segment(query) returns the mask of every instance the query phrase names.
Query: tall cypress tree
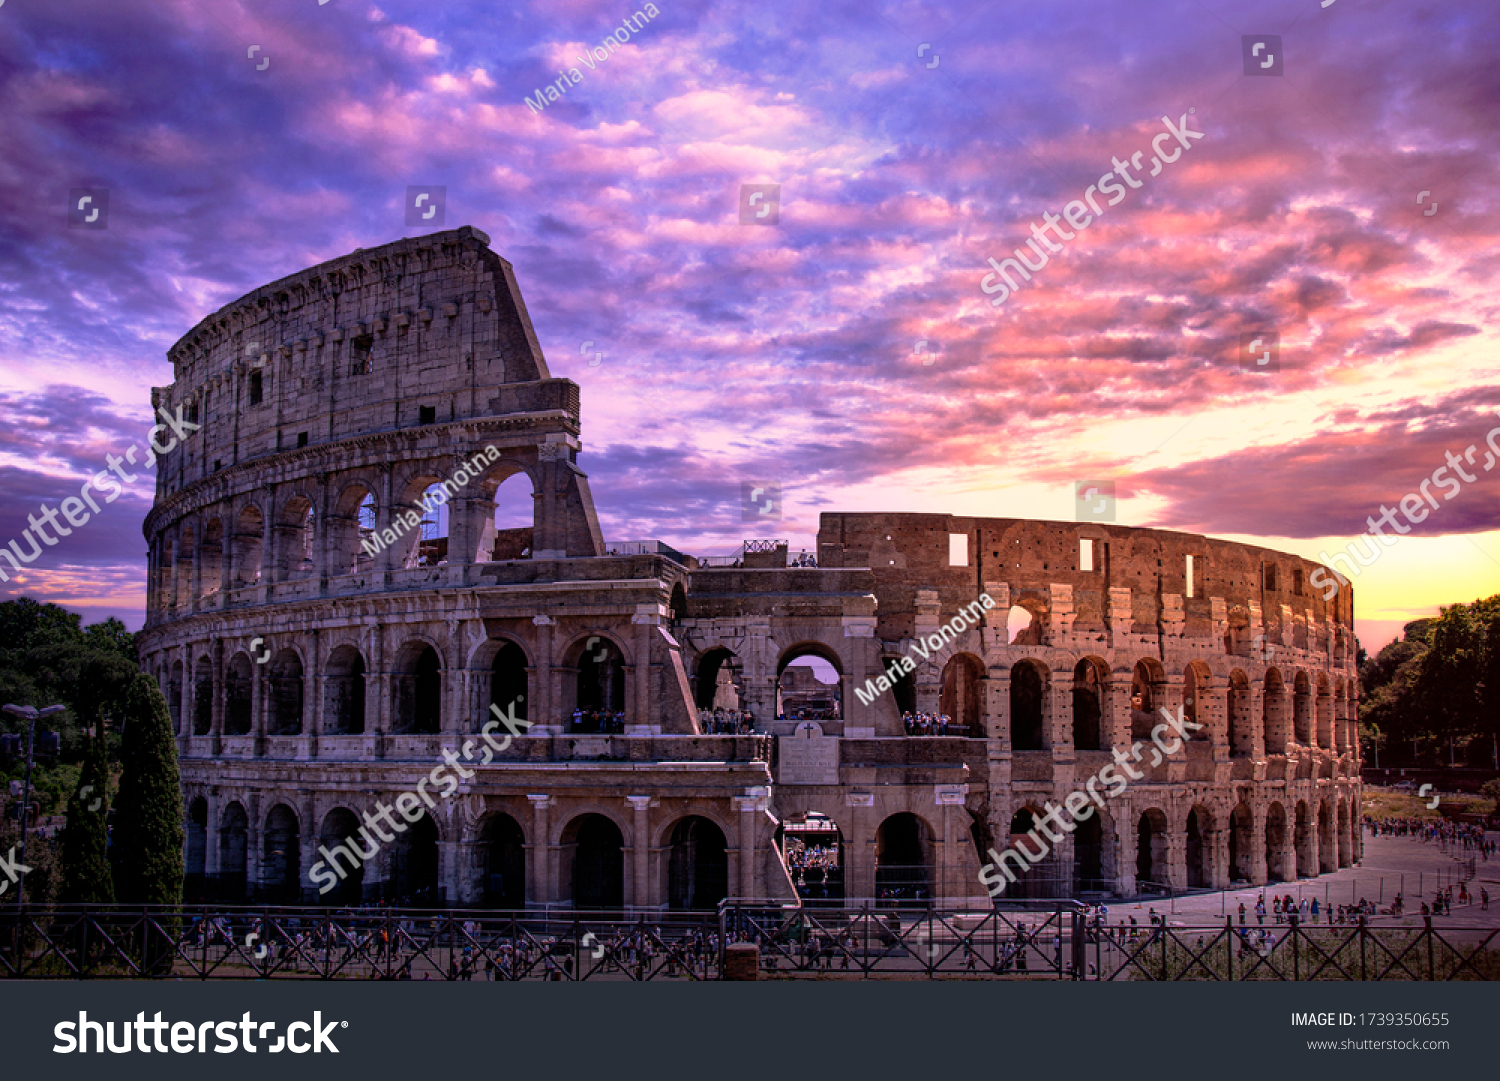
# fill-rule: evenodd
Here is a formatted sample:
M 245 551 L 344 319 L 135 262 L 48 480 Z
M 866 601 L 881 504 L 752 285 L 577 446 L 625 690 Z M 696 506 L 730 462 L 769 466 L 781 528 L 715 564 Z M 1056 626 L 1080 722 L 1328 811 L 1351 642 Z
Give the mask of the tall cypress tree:
M 79 789 L 68 800 L 66 824 L 61 836 L 62 882 L 59 900 L 67 904 L 108 904 L 114 901 L 111 870 L 107 855 L 108 763 L 101 734 L 91 739 L 82 770 Z
M 121 904 L 179 905 L 184 883 L 182 800 L 179 771 L 167 704 L 153 678 L 143 673 L 136 676 L 126 695 L 126 722 L 121 747 L 123 772 L 116 802 L 114 880 L 116 897 Z

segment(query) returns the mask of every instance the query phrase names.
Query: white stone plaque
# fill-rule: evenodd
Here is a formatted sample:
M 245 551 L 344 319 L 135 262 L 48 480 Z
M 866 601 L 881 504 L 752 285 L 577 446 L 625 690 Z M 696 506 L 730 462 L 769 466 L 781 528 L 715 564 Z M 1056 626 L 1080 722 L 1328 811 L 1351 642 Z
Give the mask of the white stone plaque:
M 808 721 L 800 723 L 791 736 L 778 737 L 778 757 L 777 782 L 784 785 L 835 785 L 839 783 L 839 737 L 824 736 L 818 723 Z

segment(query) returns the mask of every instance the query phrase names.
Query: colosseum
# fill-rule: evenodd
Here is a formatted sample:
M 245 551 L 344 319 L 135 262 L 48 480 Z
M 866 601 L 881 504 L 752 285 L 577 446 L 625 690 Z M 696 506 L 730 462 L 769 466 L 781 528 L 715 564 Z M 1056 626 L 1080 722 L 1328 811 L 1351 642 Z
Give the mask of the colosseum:
M 1325 602 L 1307 587 L 1316 564 L 1283 553 L 1196 535 L 1113 525 L 896 513 L 822 513 L 814 558 L 789 558 L 786 541 L 753 537 L 736 557 L 693 558 L 660 541 L 605 542 L 581 466 L 580 386 L 551 376 L 511 267 L 468 227 L 357 251 L 260 288 L 205 319 L 170 350 L 175 378 L 152 402 L 201 426 L 159 462 L 156 502 L 145 524 L 150 568 L 142 663 L 160 682 L 179 738 L 190 896 L 292 902 L 388 900 L 449 906 L 705 908 L 724 898 L 987 905 L 981 864 L 1148 733 L 1164 709 L 1202 727 L 1060 842 L 1010 890 L 1015 896 L 1115 896 L 1293 880 L 1348 865 L 1360 856 L 1352 590 Z M 522 735 L 486 746 L 480 730 L 499 713 Z M 380 826 L 380 806 L 395 804 L 406 821 Z

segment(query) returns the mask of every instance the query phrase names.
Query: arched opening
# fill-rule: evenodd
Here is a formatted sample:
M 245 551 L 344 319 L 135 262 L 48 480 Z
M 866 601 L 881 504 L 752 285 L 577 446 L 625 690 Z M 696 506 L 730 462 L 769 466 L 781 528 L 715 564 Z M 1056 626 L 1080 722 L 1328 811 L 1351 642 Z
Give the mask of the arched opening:
M 1212 817 L 1205 807 L 1196 806 L 1190 810 L 1187 818 L 1185 847 L 1187 888 L 1209 888 L 1212 884 L 1213 878 L 1212 855 L 1212 840 L 1213 830 Z
M 278 804 L 269 812 L 263 832 L 263 852 L 260 867 L 260 890 L 263 900 L 273 904 L 296 904 L 301 902 L 300 867 L 300 831 L 295 813 L 286 804 Z
M 371 850 L 372 840 L 360 835 L 361 822 L 351 810 L 336 807 L 325 816 L 319 834 L 320 848 L 334 854 L 334 859 L 326 860 L 329 870 L 339 877 L 338 882 L 328 893 L 318 895 L 321 903 L 338 906 L 357 905 L 364 902 L 365 854 L 376 855 Z
M 240 802 L 231 802 L 225 809 L 221 818 L 219 830 L 219 864 L 218 881 L 211 887 L 218 900 L 236 901 L 245 899 L 247 882 L 246 877 L 248 849 L 248 817 Z
M 1137 832 L 1136 884 L 1138 892 L 1157 892 L 1169 889 L 1169 872 L 1168 855 L 1169 847 L 1167 818 L 1161 810 L 1153 808 L 1144 812 L 1139 818 Z
M 155 575 L 158 586 L 158 607 L 164 609 L 172 609 L 178 601 L 175 595 L 174 555 L 175 547 L 172 538 L 166 537 L 158 547 L 158 562 Z
M 843 845 L 841 831 L 831 817 L 813 810 L 801 818 L 788 820 L 779 831 L 788 874 L 800 898 L 808 904 L 838 904 L 844 900 Z
M 1072 737 L 1075 750 L 1107 750 L 1108 746 L 1103 724 L 1103 707 L 1108 672 L 1101 663 L 1087 657 L 1076 664 L 1073 675 L 1073 710 Z
M 699 710 L 740 710 L 743 685 L 743 673 L 740 659 L 726 647 L 716 647 L 705 652 L 699 660 L 694 690 L 695 702 Z
M 1285 850 L 1287 824 L 1285 810 L 1279 802 L 1271 804 L 1267 814 L 1265 837 L 1267 874 L 1270 882 L 1287 881 L 1289 869 L 1285 866 L 1283 858 Z
M 505 641 L 495 655 L 490 667 L 490 706 L 497 707 L 505 716 L 521 720 L 527 719 L 529 681 L 528 660 L 523 648 L 513 641 Z M 487 719 L 496 719 L 492 708 Z
M 1287 746 L 1288 734 L 1285 713 L 1286 708 L 1284 683 L 1278 670 L 1271 668 L 1265 672 L 1263 698 L 1263 728 L 1266 753 L 1270 755 L 1285 755 Z
M 698 816 L 690 816 L 679 821 L 671 832 L 668 862 L 668 890 L 669 908 L 676 910 L 714 910 L 728 895 L 728 868 L 727 843 L 721 829 L 708 819 Z
M 623 838 L 619 827 L 608 817 L 595 813 L 580 816 L 569 823 L 562 835 L 562 875 L 569 884 L 570 897 L 576 909 L 620 909 L 624 902 L 624 879 Z
M 1313 847 L 1314 832 L 1309 809 L 1305 801 L 1298 800 L 1294 810 L 1294 836 L 1293 841 L 1297 865 L 1296 869 L 1298 877 L 1315 877 L 1318 872 Z
M 494 512 L 486 521 L 480 540 L 478 557 L 480 561 L 505 561 L 531 558 L 534 548 L 536 498 L 530 477 L 523 471 L 518 471 L 505 478 L 492 492 Z
M 315 517 L 311 502 L 307 497 L 299 495 L 289 499 L 283 508 L 276 527 L 276 582 L 309 578 L 315 571 L 314 555 L 316 536 Z
M 587 733 L 623 733 L 626 713 L 625 672 L 625 658 L 619 647 L 611 640 L 600 635 L 590 635 L 583 644 L 578 660 L 575 687 L 575 708 L 571 718 L 571 731 Z
M 231 548 L 231 564 L 236 587 L 259 583 L 261 576 L 261 561 L 264 527 L 262 514 L 258 506 L 251 505 L 245 507 L 238 516 Z
M 670 619 L 674 625 L 679 623 L 688 616 L 688 609 L 686 593 L 682 582 L 677 582 L 673 586 L 670 596 L 669 603 Z
M 213 674 L 211 660 L 205 655 L 199 658 L 194 667 L 193 704 L 193 718 L 192 735 L 197 736 L 209 735 L 212 727 L 213 701 Z
M 924 903 L 932 899 L 931 865 L 931 835 L 926 823 L 911 812 L 900 812 L 886 818 L 878 828 L 876 838 L 876 888 L 878 901 L 884 905 L 895 905 L 907 902 Z
M 1151 732 L 1160 719 L 1157 712 L 1162 700 L 1162 693 L 1165 682 L 1165 672 L 1157 662 L 1143 658 L 1135 664 L 1132 670 L 1131 701 L 1131 739 L 1149 739 Z
M 165 691 L 173 734 L 183 734 L 181 712 L 184 672 L 184 666 L 179 660 L 172 664 Z
M 1312 745 L 1313 729 L 1313 705 L 1309 680 L 1306 672 L 1298 671 L 1294 678 L 1293 722 L 1295 742 L 1304 746 Z
M 1186 722 L 1202 726 L 1198 728 L 1187 728 L 1188 739 L 1208 742 L 1212 737 L 1210 711 L 1207 699 L 1212 683 L 1211 673 L 1203 662 L 1192 662 L 1184 669 L 1184 684 L 1182 714 Z
M 939 708 L 939 713 L 950 718 L 949 734 L 963 736 L 982 736 L 981 713 L 983 668 L 976 659 L 966 653 L 952 656 L 944 667 L 942 674 Z
M 325 735 L 359 735 L 365 732 L 366 693 L 366 667 L 362 655 L 354 645 L 345 644 L 336 648 L 330 656 L 325 669 Z
M 842 720 L 842 671 L 824 653 L 808 648 L 788 652 L 779 670 L 776 693 L 778 719 Z
M 176 582 L 174 586 L 174 593 L 179 602 L 186 603 L 196 595 L 193 590 L 193 580 L 194 562 L 196 555 L 194 541 L 194 530 L 188 525 L 183 527 L 177 553 L 175 568 Z
M 1252 880 L 1252 864 L 1254 845 L 1254 818 L 1252 809 L 1248 804 L 1241 802 L 1234 809 L 1230 817 L 1229 846 L 1229 872 L 1232 879 L 1239 882 L 1248 882 Z
M 483 907 L 494 909 L 519 910 L 525 907 L 526 852 L 523 830 L 510 814 L 498 812 L 486 817 L 480 836 Z
M 1045 832 L 1037 825 L 1043 814 L 1036 808 L 1023 806 L 1014 813 L 1010 821 L 1007 846 L 1031 863 L 1023 873 L 1015 867 L 1014 861 L 1006 861 L 1007 868 L 1016 871 L 1017 879 L 1006 887 L 1005 896 L 1014 899 L 1042 899 L 1060 896 L 1065 882 L 1060 880 L 1056 855 L 1045 839 Z
M 1341 868 L 1350 866 L 1353 860 L 1353 837 L 1352 833 L 1350 809 L 1347 803 L 1339 802 L 1337 809 L 1337 866 Z
M 402 833 L 398 834 L 391 849 L 390 862 L 389 895 L 395 905 L 407 907 L 436 907 L 442 904 L 439 882 L 439 841 L 437 828 L 429 815 L 424 815 Z
M 230 661 L 225 680 L 225 701 L 224 734 L 228 736 L 250 735 L 252 720 L 252 698 L 253 672 L 248 655 L 238 652 Z
M 204 533 L 204 539 L 199 551 L 199 560 L 201 567 L 199 578 L 199 596 L 209 596 L 219 591 L 221 587 L 221 578 L 223 554 L 223 523 L 218 517 L 207 522 Z
M 1317 746 L 1325 750 L 1334 750 L 1333 699 L 1326 675 L 1319 673 L 1313 709 Z
M 382 543 L 377 534 L 376 504 L 373 492 L 364 484 L 354 483 L 340 492 L 327 523 L 329 574 L 340 575 L 368 572 L 374 568 L 375 558 Z
M 1006 627 L 1007 643 L 1017 645 L 1031 645 L 1038 646 L 1043 644 L 1043 629 L 1040 617 L 1029 609 L 1020 605 L 1012 605 L 1008 611 Z
M 1010 731 L 1012 750 L 1029 751 L 1045 749 L 1043 714 L 1044 679 L 1040 666 L 1028 661 L 1022 661 L 1012 667 L 1010 675 Z
M 419 522 L 414 532 L 403 536 L 401 543 L 407 546 L 402 565 L 407 570 L 433 567 L 446 564 L 448 556 L 449 522 L 448 492 L 439 481 L 431 480 L 419 491 L 409 491 L 407 503 L 419 516 Z
M 190 801 L 185 825 L 186 837 L 184 860 L 185 876 L 183 890 L 184 899 L 190 903 L 205 899 L 208 813 L 207 802 L 203 797 L 197 797 Z
M 413 642 L 403 646 L 397 657 L 392 683 L 395 724 L 392 730 L 397 734 L 437 734 L 440 730 L 441 702 L 441 661 L 435 649 L 425 643 Z
M 269 734 L 276 736 L 300 735 L 302 731 L 304 683 L 302 661 L 293 649 L 281 649 L 272 660 L 269 669 L 269 687 L 271 695 L 271 710 Z
M 1074 894 L 1107 892 L 1111 886 L 1105 877 L 1104 860 L 1104 832 L 1100 814 L 1096 808 L 1095 813 L 1077 824 L 1074 834 Z
M 889 676 L 893 669 L 901 673 L 892 683 L 892 698 L 898 712 L 904 717 L 916 712 L 915 671 L 905 671 L 898 662 L 901 658 L 892 655 L 881 657 L 880 668 Z
M 1228 692 L 1229 749 L 1232 758 L 1248 758 L 1254 755 L 1254 729 L 1249 681 L 1245 673 L 1237 668 L 1231 673 Z

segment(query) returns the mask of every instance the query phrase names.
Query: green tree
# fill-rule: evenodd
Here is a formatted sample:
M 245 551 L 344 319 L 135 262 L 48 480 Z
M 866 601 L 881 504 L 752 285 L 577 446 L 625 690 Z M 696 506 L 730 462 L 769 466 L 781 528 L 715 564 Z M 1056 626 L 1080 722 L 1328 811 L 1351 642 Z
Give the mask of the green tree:
M 1486 782 L 1480 787 L 1481 794 L 1496 802 L 1492 813 L 1496 814 L 1500 814 L 1500 777 Z
M 107 851 L 107 826 L 109 769 L 102 738 L 97 737 L 90 742 L 78 788 L 68 800 L 66 824 L 60 839 L 62 869 L 59 901 L 69 904 L 110 904 L 115 900 Z
M 121 746 L 123 772 L 116 801 L 114 881 L 116 898 L 123 904 L 180 904 L 184 880 L 182 807 L 179 771 L 167 704 L 152 677 L 143 673 L 136 676 L 126 696 L 126 723 Z

